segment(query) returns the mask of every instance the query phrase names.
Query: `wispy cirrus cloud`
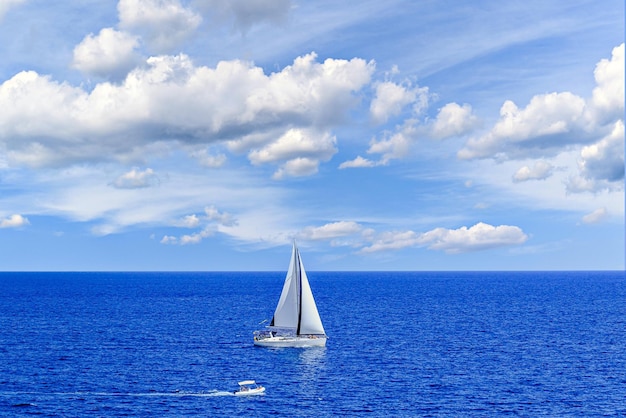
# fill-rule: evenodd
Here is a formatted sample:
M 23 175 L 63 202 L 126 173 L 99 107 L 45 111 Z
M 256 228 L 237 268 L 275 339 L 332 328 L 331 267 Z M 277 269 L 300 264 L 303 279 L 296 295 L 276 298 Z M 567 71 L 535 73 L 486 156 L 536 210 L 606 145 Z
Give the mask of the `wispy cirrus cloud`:
M 28 0 L 3 0 L 0 4 L 0 23 L 10 8 L 15 7 L 21 4 L 22 3 L 24 3 Z
M 603 208 L 596 209 L 596 210 L 586 215 L 582 218 L 583 223 L 588 224 L 597 224 L 602 222 L 607 219 L 608 215 L 609 215 L 607 209 L 603 207 Z

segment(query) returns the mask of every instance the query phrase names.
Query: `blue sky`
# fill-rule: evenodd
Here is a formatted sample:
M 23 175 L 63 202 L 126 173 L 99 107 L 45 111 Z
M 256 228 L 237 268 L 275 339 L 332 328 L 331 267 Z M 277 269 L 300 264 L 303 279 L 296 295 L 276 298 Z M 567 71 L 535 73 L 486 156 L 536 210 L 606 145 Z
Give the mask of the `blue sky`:
M 0 10 L 0 270 L 286 270 L 292 240 L 297 239 L 308 270 L 485 270 L 624 269 L 624 1 L 573 1 L 475 2 L 238 0 L 156 0 L 82 1 L 4 0 Z

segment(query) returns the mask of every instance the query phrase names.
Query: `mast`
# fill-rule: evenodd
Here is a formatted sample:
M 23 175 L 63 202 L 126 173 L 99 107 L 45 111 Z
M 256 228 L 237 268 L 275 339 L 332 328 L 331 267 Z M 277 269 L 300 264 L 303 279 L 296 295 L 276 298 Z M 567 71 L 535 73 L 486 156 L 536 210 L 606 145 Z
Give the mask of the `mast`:
M 298 312 L 297 335 L 300 335 L 302 314 L 302 299 L 301 270 L 300 266 L 301 266 L 300 256 L 299 251 L 295 245 L 294 241 L 294 246 L 296 254 L 297 272 L 296 276 L 297 278 L 296 283 L 296 287 L 298 295 L 298 307 L 297 305 Z

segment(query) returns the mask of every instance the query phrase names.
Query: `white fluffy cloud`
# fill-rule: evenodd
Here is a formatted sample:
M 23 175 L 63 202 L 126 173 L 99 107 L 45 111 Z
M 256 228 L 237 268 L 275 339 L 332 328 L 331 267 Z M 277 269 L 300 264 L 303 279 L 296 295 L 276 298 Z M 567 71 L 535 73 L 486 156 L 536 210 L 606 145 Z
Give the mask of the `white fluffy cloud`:
M 378 235 L 371 245 L 361 249 L 361 252 L 365 253 L 369 253 L 383 251 L 396 250 L 408 247 L 412 247 L 418 245 L 419 234 L 418 234 L 413 231 L 405 231 L 401 232 L 384 232 Z
M 567 184 L 568 191 L 573 192 L 594 192 L 605 189 L 612 190 L 623 190 L 623 184 L 625 167 L 624 162 L 624 150 L 625 133 L 623 120 L 615 123 L 611 133 L 596 143 L 582 148 L 580 155 L 579 166 L 580 175 L 570 178 Z
M 125 32 L 121 32 L 111 28 L 103 28 L 96 37 L 92 34 L 88 35 L 74 48 L 73 57 L 73 67 L 88 75 L 93 75 L 104 78 L 119 79 L 123 79 L 129 71 L 139 63 L 140 59 L 136 49 L 139 45 L 138 37 Z
M 289 177 L 299 177 L 312 175 L 318 172 L 319 161 L 311 158 L 303 158 L 299 157 L 290 160 L 286 162 L 273 174 L 272 179 L 279 180 Z
M 159 179 L 152 169 L 148 168 L 143 171 L 133 168 L 133 169 L 117 178 L 111 185 L 116 188 L 123 189 L 133 189 L 150 187 L 159 184 Z
M 185 216 L 174 224 L 175 226 L 189 228 L 197 228 L 200 224 L 200 220 L 196 214 L 191 214 L 193 215 L 189 215 Z
M 612 120 L 616 118 L 623 118 L 624 111 L 625 93 L 624 81 L 625 77 L 624 52 L 624 43 L 613 49 L 611 60 L 603 59 L 597 65 L 594 74 L 597 86 L 593 91 L 592 106 L 594 117 L 601 121 Z
M 611 60 L 604 59 L 597 65 L 594 74 L 597 85 L 592 94 L 592 98 L 588 100 L 569 92 L 543 94 L 534 96 L 525 108 L 520 108 L 514 103 L 508 100 L 501 106 L 500 119 L 489 132 L 476 138 L 471 138 L 457 154 L 462 159 L 488 158 L 507 159 L 516 159 L 537 156 L 553 156 L 562 151 L 565 147 L 573 145 L 585 145 L 606 134 L 607 128 L 619 120 L 623 121 L 624 105 L 624 43 L 612 50 Z
M 194 158 L 203 166 L 209 168 L 218 168 L 224 165 L 227 160 L 227 156 L 222 153 L 211 153 L 208 149 L 204 148 L 203 149 L 191 151 L 190 155 Z
M 160 241 L 161 244 L 178 245 L 184 245 L 199 244 L 204 239 L 210 237 L 216 232 L 208 227 L 198 232 L 191 234 L 186 234 L 179 237 L 169 235 L 165 235 Z
M 194 32 L 202 20 L 200 15 L 185 7 L 177 0 L 120 0 L 118 4 L 119 24 L 120 28 L 140 34 L 151 51 L 158 53 L 167 53 L 174 49 Z
M 147 146 L 157 147 L 165 142 L 187 142 L 195 145 L 208 144 L 255 135 L 264 136 L 260 144 L 240 141 L 238 151 L 243 152 L 255 150 L 250 157 L 260 162 L 276 161 L 276 152 L 296 164 L 297 158 L 306 158 L 310 165 L 328 158 L 335 152 L 334 137 L 324 133 L 312 140 L 297 141 L 284 139 L 272 146 L 273 141 L 298 126 L 309 136 L 313 132 L 326 132 L 327 127 L 339 122 L 355 102 L 353 94 L 369 82 L 374 66 L 360 59 L 344 60 L 327 59 L 322 63 L 316 62 L 314 53 L 296 59 L 292 65 L 270 75 L 265 75 L 262 69 L 238 60 L 221 62 L 214 68 L 196 67 L 186 55 L 153 57 L 147 60 L 147 67 L 134 69 L 120 85 L 100 82 L 89 92 L 32 72 L 22 72 L 0 85 L 0 108 L 5 109 L 0 115 L 0 146 L 5 150 L 9 164 L 24 164 L 32 166 L 58 165 L 111 159 L 125 161 L 146 156 Z
M 361 156 L 357 156 L 355 159 L 343 162 L 339 165 L 339 169 L 352 168 L 366 168 L 373 167 L 377 165 L 374 161 L 364 158 Z
M 19 214 L 14 214 L 7 218 L 0 219 L 0 228 L 16 228 L 31 224 L 30 223 L 29 220 L 25 217 Z
M 551 148 L 555 152 L 568 143 L 580 142 L 580 136 L 584 134 L 582 127 L 585 104 L 584 99 L 568 92 L 537 95 L 533 97 L 527 107 L 521 109 L 511 101 L 506 101 L 500 109 L 500 119 L 489 133 L 478 138 L 471 138 L 463 149 L 459 151 L 458 156 L 463 159 L 484 158 L 503 156 L 510 158 L 519 158 L 548 153 Z
M 269 163 L 284 162 L 280 168 L 275 174 L 274 178 L 281 178 L 287 175 L 292 176 L 310 175 L 317 172 L 319 161 L 328 161 L 337 151 L 335 146 L 336 142 L 336 138 L 328 133 L 319 133 L 312 131 L 297 129 L 290 129 L 283 135 L 276 140 L 259 149 L 254 150 L 249 153 L 249 159 L 254 164 L 262 164 Z
M 596 224 L 601 222 L 605 220 L 608 216 L 608 212 L 606 208 L 600 208 L 588 214 L 583 217 L 582 220 L 585 224 Z
M 535 163 L 532 167 L 526 166 L 521 167 L 513 176 L 513 182 L 522 182 L 530 180 L 543 180 L 547 178 L 552 174 L 554 167 L 549 163 L 545 161 L 541 160 Z
M 584 177 L 600 180 L 615 181 L 619 181 L 624 179 L 624 121 L 618 121 L 615 125 L 613 131 L 607 136 L 595 144 L 584 147 L 581 152 L 581 159 L 580 168 Z
M 523 244 L 529 238 L 519 227 L 506 225 L 494 226 L 480 222 L 469 228 L 464 226 L 456 229 L 437 228 L 424 233 L 417 233 L 412 231 L 382 233 L 369 247 L 364 247 L 361 251 L 366 253 L 417 246 L 424 246 L 433 250 L 441 250 L 447 253 L 460 253 L 484 250 L 506 246 Z
M 458 253 L 482 250 L 505 246 L 522 244 L 529 238 L 519 227 L 506 225 L 494 226 L 487 224 L 481 222 L 469 228 L 464 227 L 454 230 L 442 228 L 438 228 L 423 234 L 419 238 L 419 245 L 426 245 L 429 249 L 442 250 L 448 253 Z
M 356 234 L 362 231 L 363 227 L 357 223 L 352 221 L 338 221 L 340 222 L 329 223 L 319 227 L 307 227 L 299 233 L 299 237 L 308 240 L 327 240 L 346 236 Z
M 441 139 L 457 136 L 461 136 L 473 130 L 478 125 L 478 118 L 472 113 L 472 108 L 468 103 L 461 106 L 456 103 L 449 103 L 440 109 L 432 126 L 432 130 L 431 134 L 434 138 Z
M 185 228 L 200 229 L 192 234 L 185 234 L 178 237 L 171 235 L 165 235 L 160 241 L 161 244 L 181 245 L 198 244 L 204 239 L 212 236 L 223 227 L 231 227 L 237 225 L 237 220 L 229 213 L 220 211 L 214 206 L 205 207 L 203 216 L 197 216 L 196 214 L 188 215 L 179 220 L 174 222 L 173 226 Z
M 399 115 L 404 107 L 412 103 L 414 104 L 414 111 L 418 113 L 427 106 L 428 100 L 428 88 L 413 87 L 409 85 L 399 85 L 389 81 L 377 83 L 375 91 L 375 96 L 370 105 L 370 116 L 375 123 L 385 123 L 390 117 Z
M 375 163 L 375 165 L 383 165 L 388 164 L 390 160 L 403 158 L 409 155 L 413 144 L 417 138 L 418 130 L 415 125 L 416 120 L 406 120 L 404 125 L 398 128 L 396 132 L 383 135 L 382 139 L 373 138 L 370 142 L 370 146 L 366 153 L 371 154 L 381 154 L 380 160 Z
M 229 213 L 225 212 L 221 212 L 214 206 L 210 206 L 205 208 L 205 213 L 207 220 L 211 221 L 223 226 L 232 226 L 237 224 L 237 220 Z

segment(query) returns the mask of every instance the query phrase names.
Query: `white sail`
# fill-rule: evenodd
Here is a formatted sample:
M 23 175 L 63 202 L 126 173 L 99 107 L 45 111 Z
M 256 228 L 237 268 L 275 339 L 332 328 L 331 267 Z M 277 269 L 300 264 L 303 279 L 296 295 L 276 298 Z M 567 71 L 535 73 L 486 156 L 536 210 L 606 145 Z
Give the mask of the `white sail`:
M 294 243 L 289 267 L 283 288 L 281 294 L 271 325 L 277 328 L 282 328 L 293 329 L 298 335 L 305 334 L 325 334 L 324 330 L 308 280 L 298 249 Z
M 297 330 L 298 326 L 299 312 L 299 268 L 297 249 L 294 243 L 290 264 L 280 298 L 271 323 L 270 325 L 279 328 L 287 328 Z
M 301 289 L 301 304 L 300 325 L 298 330 L 298 334 L 325 334 L 325 332 L 319 314 L 308 280 L 305 270 L 300 257 L 298 257 L 300 267 Z
M 256 331 L 254 340 L 255 345 L 270 347 L 292 347 L 325 346 L 327 338 L 319 314 L 299 252 L 294 241 L 290 264 L 280 297 L 269 328 L 276 331 L 268 332 Z

